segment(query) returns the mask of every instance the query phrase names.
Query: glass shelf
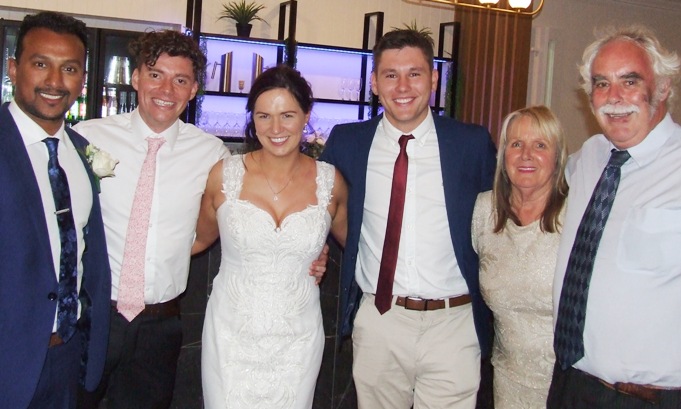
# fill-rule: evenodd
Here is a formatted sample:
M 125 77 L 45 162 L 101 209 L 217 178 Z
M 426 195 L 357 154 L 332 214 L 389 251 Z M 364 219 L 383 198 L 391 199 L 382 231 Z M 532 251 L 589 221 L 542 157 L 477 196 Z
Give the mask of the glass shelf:
M 315 98 L 310 126 L 318 133 L 324 133 L 335 124 L 368 119 L 370 115 L 370 81 L 373 59 L 371 50 L 301 43 L 297 43 L 295 56 L 296 68 L 310 84 Z M 211 118 L 221 115 L 234 116 L 244 115 L 246 100 L 252 83 L 260 72 L 283 61 L 286 44 L 282 41 L 230 36 L 204 33 L 199 37 L 208 59 L 205 90 L 201 98 L 201 113 Z M 220 122 L 211 124 L 213 119 L 197 118 L 197 124 L 205 130 L 231 140 L 238 137 L 235 126 L 220 127 Z M 444 89 L 449 59 L 435 58 L 435 65 L 443 68 L 440 78 L 439 88 Z M 442 91 L 439 101 L 435 101 L 435 92 L 431 97 L 431 105 L 435 114 L 442 114 L 445 97 Z M 243 87 L 239 91 L 239 81 Z

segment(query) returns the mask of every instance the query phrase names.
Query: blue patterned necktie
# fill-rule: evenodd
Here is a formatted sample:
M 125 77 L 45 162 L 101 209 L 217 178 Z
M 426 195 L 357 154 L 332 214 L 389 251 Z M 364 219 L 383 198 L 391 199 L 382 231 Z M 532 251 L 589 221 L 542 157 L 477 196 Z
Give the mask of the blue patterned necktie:
M 70 193 L 66 174 L 59 164 L 57 154 L 59 139 L 50 137 L 43 140 L 49 151 L 48 170 L 49 178 L 55 204 L 56 215 L 59 228 L 61 247 L 59 274 L 58 297 L 57 332 L 64 342 L 68 341 L 75 332 L 77 317 L 78 298 L 77 289 L 77 241 L 75 225 L 71 206 Z
M 613 149 L 608 163 L 603 171 L 585 211 L 578 229 L 568 262 L 560 298 L 554 340 L 554 348 L 558 362 L 565 371 L 584 356 L 583 334 L 589 286 L 595 259 L 601 237 L 611 209 L 619 184 L 621 172 L 621 166 L 631 157 L 627 151 L 618 151 Z

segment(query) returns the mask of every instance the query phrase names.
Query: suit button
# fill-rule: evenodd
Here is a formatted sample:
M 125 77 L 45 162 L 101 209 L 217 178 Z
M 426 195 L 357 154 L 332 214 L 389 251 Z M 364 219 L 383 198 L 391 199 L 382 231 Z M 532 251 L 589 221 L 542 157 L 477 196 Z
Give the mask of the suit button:
M 55 301 L 57 298 L 57 294 L 53 292 L 50 292 L 48 295 L 48 299 L 52 301 Z

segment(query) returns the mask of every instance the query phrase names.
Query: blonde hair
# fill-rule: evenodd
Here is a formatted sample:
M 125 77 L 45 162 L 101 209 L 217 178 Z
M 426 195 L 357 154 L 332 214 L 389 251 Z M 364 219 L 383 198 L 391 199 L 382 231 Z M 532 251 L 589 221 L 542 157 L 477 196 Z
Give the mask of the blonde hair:
M 562 126 L 550 109 L 544 106 L 532 106 L 515 111 L 506 116 L 503 123 L 499 143 L 498 157 L 493 188 L 493 199 L 496 216 L 495 233 L 502 232 L 509 218 L 518 225 L 522 224 L 512 209 L 511 198 L 512 186 L 506 170 L 505 153 L 508 141 L 508 132 L 512 123 L 519 118 L 524 117 L 530 118 L 533 126 L 537 131 L 548 139 L 556 147 L 555 168 L 552 177 L 552 188 L 541 218 L 541 229 L 545 232 L 557 232 L 560 226 L 559 215 L 563 207 L 568 191 L 564 170 L 567 162 L 567 147 Z

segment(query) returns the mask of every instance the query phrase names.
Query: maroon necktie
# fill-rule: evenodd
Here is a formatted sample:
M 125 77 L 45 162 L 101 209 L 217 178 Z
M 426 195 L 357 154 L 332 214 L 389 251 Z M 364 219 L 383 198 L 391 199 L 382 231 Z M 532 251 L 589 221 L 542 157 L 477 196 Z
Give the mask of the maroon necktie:
M 408 165 L 408 157 L 406 151 L 406 147 L 409 140 L 414 139 L 413 135 L 402 135 L 399 140 L 400 151 L 395 162 L 392 185 L 389 211 L 387 220 L 387 224 L 375 300 L 375 304 L 380 314 L 383 314 L 391 308 L 394 277 L 399 247 L 404 207 Z

